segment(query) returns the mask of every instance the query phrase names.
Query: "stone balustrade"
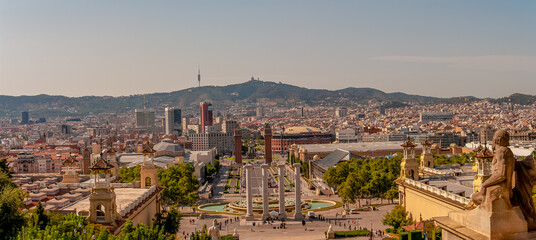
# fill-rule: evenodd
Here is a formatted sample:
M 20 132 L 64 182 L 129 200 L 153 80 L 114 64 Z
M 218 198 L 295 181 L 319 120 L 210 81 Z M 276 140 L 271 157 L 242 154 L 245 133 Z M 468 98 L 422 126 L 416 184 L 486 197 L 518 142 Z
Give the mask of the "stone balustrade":
M 123 208 L 118 212 L 122 217 L 125 217 L 127 213 L 128 213 L 133 209 L 135 208 L 141 203 L 153 194 L 157 189 L 156 185 L 153 185 L 149 190 L 145 192 L 133 201 Z
M 448 173 L 444 171 L 432 168 L 427 167 L 423 167 L 423 171 L 426 172 L 432 173 L 438 175 L 447 175 Z
M 439 196 L 441 196 L 455 201 L 460 203 L 464 205 L 467 205 L 470 201 L 470 199 L 441 189 L 437 187 L 426 184 L 425 184 L 411 179 L 405 178 L 405 183 L 419 188 L 433 193 Z

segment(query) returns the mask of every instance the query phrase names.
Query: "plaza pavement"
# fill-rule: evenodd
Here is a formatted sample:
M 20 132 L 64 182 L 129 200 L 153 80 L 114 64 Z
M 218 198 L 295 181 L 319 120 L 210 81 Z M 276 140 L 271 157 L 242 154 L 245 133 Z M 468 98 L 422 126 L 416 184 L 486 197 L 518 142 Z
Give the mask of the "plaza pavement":
M 312 220 L 306 219 L 306 225 L 303 227 L 301 221 L 296 221 L 289 219 L 286 223 L 286 229 L 277 229 L 280 225 L 281 221 L 276 221 L 272 224 L 263 224 L 260 220 L 255 222 L 255 227 L 252 221 L 247 222 L 239 216 L 220 214 L 209 214 L 205 215 L 205 219 L 200 220 L 194 217 L 186 217 L 181 220 L 180 233 L 179 235 L 183 237 L 182 232 L 189 233 L 202 229 L 203 225 L 211 226 L 213 219 L 217 219 L 218 223 L 232 218 L 239 217 L 239 222 L 234 220 L 226 225 L 222 225 L 221 235 L 232 234 L 236 227 L 241 239 L 277 240 L 278 239 L 305 239 L 310 240 L 321 239 L 325 239 L 323 234 L 328 228 L 331 223 L 335 231 L 340 231 L 349 230 L 348 226 L 359 229 L 360 227 L 375 230 L 385 230 L 387 227 L 380 222 L 385 214 L 393 209 L 394 205 L 385 205 L 380 207 L 375 211 L 362 211 L 357 214 L 353 214 L 349 215 L 345 218 L 341 218 L 340 215 L 336 217 L 336 213 L 340 213 L 343 208 L 339 208 L 326 211 L 316 212 L 316 214 L 321 214 L 326 217 L 329 221 Z M 368 239 L 368 237 L 352 238 L 353 239 Z M 260 215 L 256 215 L 256 219 L 260 219 Z M 189 223 L 193 219 L 195 223 Z M 289 213 L 289 217 L 293 216 Z
M 183 233 L 192 233 L 197 230 L 201 230 L 205 223 L 208 227 L 212 226 L 213 219 L 217 219 L 218 223 L 229 219 L 228 224 L 222 224 L 221 235 L 232 234 L 236 227 L 241 239 L 275 240 L 284 239 L 308 240 L 325 239 L 324 234 L 331 223 L 335 231 L 349 230 L 349 226 L 359 229 L 359 227 L 376 230 L 384 230 L 389 227 L 383 225 L 381 222 L 385 214 L 393 209 L 394 204 L 380 206 L 377 211 L 361 211 L 357 214 L 346 215 L 346 218 L 341 218 L 340 214 L 343 210 L 342 207 L 325 211 L 316 212 L 315 214 L 321 214 L 330 221 L 322 221 L 315 219 L 306 219 L 306 225 L 303 227 L 301 221 L 293 221 L 291 212 L 288 215 L 290 219 L 286 223 L 286 229 L 277 229 L 280 225 L 281 221 L 276 221 L 272 224 L 262 224 L 259 213 L 255 218 L 260 220 L 255 222 L 255 227 L 252 222 L 243 220 L 241 216 L 222 214 L 205 214 L 205 219 L 197 219 L 197 217 L 184 217 L 181 221 L 179 233 L 179 239 L 185 239 Z M 222 166 L 219 173 L 219 178 L 215 187 L 215 193 L 213 197 L 209 202 L 224 202 L 245 199 L 245 194 L 223 194 L 227 178 L 226 177 L 229 171 L 229 166 Z M 339 196 L 316 196 L 313 191 L 309 190 L 306 182 L 302 181 L 302 199 L 318 199 L 340 201 Z M 259 195 L 262 184 L 261 170 L 260 165 L 255 165 L 253 173 L 253 182 L 254 190 L 256 187 Z M 191 208 L 184 207 L 181 212 L 191 212 Z M 294 192 L 285 194 L 287 197 L 294 198 Z M 272 197 L 277 197 L 277 193 L 270 190 Z M 287 166 L 287 174 L 294 173 Z M 239 217 L 239 221 L 229 221 L 235 217 Z M 355 239 L 369 239 L 369 237 L 360 237 Z M 372 201 L 372 204 L 379 204 L 379 201 Z M 290 179 L 294 179 L 292 175 L 288 175 Z M 358 208 L 353 205 L 349 208 Z M 388 203 L 384 199 L 383 204 Z M 194 220 L 193 224 L 189 220 Z

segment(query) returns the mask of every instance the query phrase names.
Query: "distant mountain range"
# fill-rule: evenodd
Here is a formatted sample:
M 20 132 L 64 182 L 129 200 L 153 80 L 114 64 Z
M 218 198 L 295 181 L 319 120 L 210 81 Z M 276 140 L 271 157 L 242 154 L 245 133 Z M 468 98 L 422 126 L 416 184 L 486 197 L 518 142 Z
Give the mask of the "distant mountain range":
M 73 97 L 44 95 L 28 96 L 10 96 L 0 95 L 0 116 L 19 117 L 21 111 L 29 111 L 32 117 L 65 116 L 82 116 L 87 114 L 108 113 L 121 113 L 132 111 L 137 108 L 143 108 L 145 96 L 147 107 L 159 109 L 168 106 L 177 106 L 185 108 L 193 107 L 204 101 L 211 101 L 215 107 L 225 107 L 236 103 L 251 104 L 259 103 L 269 105 L 277 104 L 290 106 L 301 105 L 316 106 L 320 105 L 329 106 L 346 106 L 355 103 L 365 103 L 371 100 L 381 102 L 386 102 L 388 107 L 399 107 L 409 103 L 435 103 L 439 102 L 458 103 L 478 100 L 478 98 L 470 96 L 466 97 L 442 98 L 406 94 L 401 92 L 389 93 L 370 88 L 349 88 L 333 91 L 329 90 L 309 89 L 287 84 L 254 80 L 242 83 L 224 86 L 205 86 L 164 93 L 157 93 L 142 95 L 135 95 L 115 97 L 105 96 L 95 96 Z M 533 104 L 536 100 L 536 96 L 519 94 L 514 94 L 510 96 L 497 99 L 488 99 L 494 102 L 509 102 L 526 105 Z

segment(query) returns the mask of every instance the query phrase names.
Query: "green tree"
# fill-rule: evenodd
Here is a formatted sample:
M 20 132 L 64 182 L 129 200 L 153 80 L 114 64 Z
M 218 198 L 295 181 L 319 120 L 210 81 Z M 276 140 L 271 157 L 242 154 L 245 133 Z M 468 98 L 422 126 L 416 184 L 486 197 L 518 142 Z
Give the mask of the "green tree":
M 398 191 L 397 187 L 393 185 L 385 194 L 384 197 L 392 203 L 393 203 L 393 200 L 398 198 Z
M 1 190 L 8 187 L 12 188 L 16 188 L 17 186 L 11 179 L 7 173 L 3 171 L 0 171 L 0 190 Z
M 156 218 L 154 222 L 155 226 L 158 226 L 163 229 L 166 234 L 170 235 L 174 235 L 179 229 L 180 225 L 180 221 L 182 216 L 180 212 L 176 207 L 177 206 L 171 206 L 169 210 L 167 211 L 163 211 L 160 213 L 156 213 Z
M 99 239 L 112 239 L 108 233 L 108 231 L 105 227 L 98 225 L 90 224 L 84 217 L 76 215 L 72 213 L 68 215 L 47 214 L 50 221 L 43 230 L 38 224 L 31 224 L 28 226 L 24 227 L 23 231 L 20 231 L 18 235 L 18 239 L 53 239 L 76 240 L 80 239 L 85 240 L 90 240 L 94 234 Z M 31 218 L 35 218 L 35 212 L 32 212 Z
M 323 177 L 326 182 L 331 185 L 336 186 L 340 185 L 341 183 L 345 181 L 350 172 L 349 165 L 347 162 L 341 162 L 335 167 L 331 167 L 325 172 Z
M 400 227 L 409 225 L 413 223 L 412 219 L 409 219 L 406 211 L 404 207 L 400 205 L 395 205 L 394 209 L 390 212 L 386 213 L 386 214 L 381 222 L 385 225 L 392 226 L 395 230 L 396 231 L 400 230 Z
M 396 198 L 396 189 L 397 185 L 394 181 L 399 177 L 402 154 L 397 154 L 396 156 L 388 158 L 358 159 L 352 159 L 346 162 L 340 162 L 334 167 L 330 167 L 324 174 L 323 179 L 329 184 L 336 187 L 339 195 L 343 200 L 350 203 L 356 201 L 361 206 L 361 199 L 364 198 L 368 201 L 373 197 L 377 197 L 381 200 L 386 198 L 391 200 Z M 391 189 L 395 189 L 393 194 Z M 356 199 L 352 202 L 351 198 Z
M 342 199 L 344 203 L 356 204 L 356 199 L 360 196 L 361 188 L 358 181 L 358 177 L 356 172 L 352 172 L 348 177 L 345 182 L 342 183 L 338 188 L 338 194 L 341 198 L 341 201 Z
M 7 173 L 2 170 L 0 172 L 0 238 L 8 239 L 13 238 L 17 235 L 18 231 L 23 227 L 25 223 L 25 219 L 22 211 L 19 211 L 19 209 L 25 206 L 23 202 L 24 195 L 20 187 L 16 186 L 16 184 L 12 182 Z
M 131 220 L 126 221 L 123 228 L 117 239 L 120 240 L 169 240 L 174 239 L 173 236 L 167 236 L 164 232 L 162 228 L 158 226 L 149 227 L 143 224 L 138 224 L 134 227 Z M 113 236 L 108 236 L 108 238 L 113 238 Z M 102 238 L 105 239 L 107 238 Z
M 121 178 L 121 182 L 124 183 L 129 183 L 140 180 L 141 166 L 142 165 L 138 165 L 134 167 L 124 167 L 120 169 L 119 170 L 119 174 Z
M 216 157 L 214 161 L 214 166 L 216 169 L 217 172 L 220 168 L 220 162 L 219 157 Z
M 216 173 L 216 167 L 209 163 L 210 164 L 205 165 L 205 173 L 206 175 L 204 176 L 210 176 Z
M 7 175 L 10 179 L 11 177 L 14 172 L 9 168 L 7 161 L 7 159 L 3 158 L 5 159 L 0 159 L 0 171 L 2 171 L 7 174 Z
M 42 230 L 44 230 L 49 223 L 50 223 L 50 219 L 48 215 L 46 214 L 44 209 L 40 201 L 39 201 L 37 207 L 36 205 L 36 209 L 32 211 L 31 220 L 31 224 Z
M 170 205 L 176 204 L 185 205 L 191 205 L 197 202 L 198 198 L 197 190 L 199 186 L 199 181 L 194 175 L 194 168 L 188 163 L 183 163 L 178 165 L 170 167 L 165 170 L 159 172 L 158 177 L 159 177 L 159 181 L 163 188 L 161 195 L 163 200 Z

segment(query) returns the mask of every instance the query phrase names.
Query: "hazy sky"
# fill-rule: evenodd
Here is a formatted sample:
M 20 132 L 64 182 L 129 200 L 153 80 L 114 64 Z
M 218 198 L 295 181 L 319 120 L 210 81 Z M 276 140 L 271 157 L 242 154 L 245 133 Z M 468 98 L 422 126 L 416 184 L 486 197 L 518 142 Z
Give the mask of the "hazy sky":
M 281 82 L 311 88 L 339 89 L 349 87 L 371 87 L 385 91 L 445 97 L 472 95 L 480 97 L 502 97 L 516 92 L 536 94 L 536 1 L 434 1 L 430 0 L 416 1 L 326 1 L 305 0 L 301 1 L 136 1 L 132 0 L 80 1 L 38 1 L 0 0 L 0 95 L 24 95 L 49 94 L 73 96 L 90 95 L 125 95 L 179 90 L 197 85 L 197 65 L 201 65 L 202 85 L 225 85 L 247 81 L 252 75 L 263 80 Z

